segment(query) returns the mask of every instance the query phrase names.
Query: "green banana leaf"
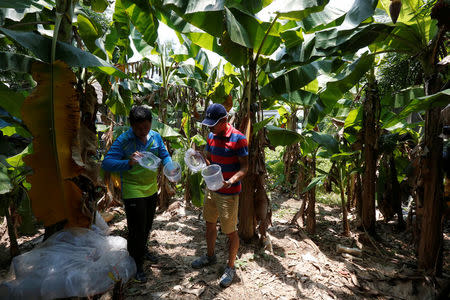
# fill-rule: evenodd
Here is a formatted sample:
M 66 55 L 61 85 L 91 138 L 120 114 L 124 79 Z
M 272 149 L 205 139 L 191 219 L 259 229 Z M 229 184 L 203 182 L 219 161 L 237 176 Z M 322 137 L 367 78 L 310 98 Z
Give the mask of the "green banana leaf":
M 324 8 L 323 10 L 318 12 L 312 13 L 306 17 L 299 23 L 301 28 L 305 29 L 305 32 L 310 33 L 315 31 L 322 30 L 339 25 L 343 22 L 344 19 L 347 12 L 348 11 L 344 9 L 346 4 L 339 0 L 331 0 Z
M 276 60 L 269 60 L 265 61 L 262 67 L 267 73 L 275 72 L 298 65 L 305 64 L 322 57 L 352 55 L 360 49 L 383 40 L 391 33 L 394 27 L 383 24 L 365 24 L 353 29 L 340 30 L 335 28 L 317 32 L 313 34 L 304 35 L 304 42 L 297 46 L 290 48 L 284 48 L 276 53 Z
M 365 53 L 358 59 L 347 67 L 330 81 L 326 83 L 326 87 L 319 95 L 319 99 L 313 106 L 308 116 L 308 121 L 307 128 L 311 129 L 327 114 L 331 111 L 338 100 L 359 81 L 362 77 L 372 66 L 374 61 L 374 57 Z
M 145 42 L 149 45 L 153 45 L 158 37 L 158 21 L 154 15 L 153 9 L 151 7 L 148 1 L 117 0 L 122 2 L 122 6 L 126 14 L 131 22 L 142 35 Z
M 319 96 L 317 94 L 310 92 L 302 90 L 298 90 L 291 93 L 281 95 L 283 99 L 283 103 L 284 102 L 288 104 L 292 104 L 301 106 L 306 107 L 310 107 L 317 101 Z
M 173 128 L 165 124 L 158 121 L 157 118 L 153 118 L 152 123 L 152 129 L 158 132 L 161 136 L 162 137 L 167 139 L 168 138 L 180 138 L 181 136 L 181 134 L 179 133 Z
M 330 135 L 325 133 L 310 131 L 313 140 L 320 146 L 326 149 L 329 153 L 334 154 L 338 153 L 339 151 L 339 144 L 337 140 Z
M 268 123 L 274 119 L 274 116 L 267 118 L 262 121 L 255 123 L 251 126 L 253 126 L 253 135 L 256 135 L 259 130 L 265 127 Z
M 227 6 L 229 7 L 233 7 L 238 9 L 249 14 L 255 14 L 260 11 L 264 8 L 269 5 L 274 1 L 272 0 L 247 0 L 245 1 L 227 1 Z
M 66 62 L 70 67 L 91 67 L 107 74 L 123 78 L 128 76 L 110 64 L 90 53 L 81 50 L 68 44 L 61 42 L 57 42 L 56 53 L 56 59 Z M 0 28 L 0 31 L 29 50 L 41 60 L 48 63 L 50 62 L 50 52 L 52 40 L 32 32 L 22 32 L 10 30 L 4 28 Z
M 413 112 L 419 112 L 428 110 L 435 107 L 444 107 L 449 104 L 450 94 L 450 89 L 447 89 L 434 94 L 416 98 L 411 100 L 409 104 L 396 116 L 389 120 L 384 123 L 383 128 L 389 128 L 402 121 Z
M 13 91 L 3 83 L 0 83 L 0 99 L 2 99 L 0 103 L 0 106 L 13 116 L 18 118 L 21 119 L 20 108 L 27 95 L 26 93 L 16 92 Z
M 9 19 L 19 23 L 27 14 L 42 12 L 41 11 L 45 8 L 52 10 L 55 5 L 55 1 L 41 0 L 22 0 L 18 1 L 6 0 L 0 0 L 0 24 L 2 24 L 4 19 Z
M 340 61 L 337 59 L 326 59 L 324 60 L 316 61 L 309 64 L 298 67 L 290 70 L 271 81 L 260 90 L 262 97 L 271 97 L 284 94 L 295 91 L 303 87 L 309 83 L 316 79 L 319 74 L 332 72 Z
M 269 140 L 273 146 L 285 146 L 294 144 L 302 140 L 302 136 L 296 132 L 294 131 L 288 130 L 274 126 L 270 125 L 266 126 L 267 131 L 267 135 Z
M 223 0 L 218 1 L 198 0 L 163 0 L 163 6 L 173 10 L 186 21 L 214 36 L 221 36 L 224 30 L 223 17 L 223 13 L 225 1 Z
M 260 22 L 255 18 L 238 10 L 230 10 L 225 6 L 225 12 L 227 23 L 227 30 L 230 36 L 230 39 L 235 43 L 250 49 L 253 49 L 256 53 L 260 48 L 260 54 L 268 56 L 275 52 L 276 49 L 280 46 L 281 40 L 279 33 L 276 29 L 278 27 L 274 25 L 266 37 L 266 32 L 270 29 L 270 23 L 266 22 Z M 265 35 L 266 39 L 264 41 Z
M 9 52 L 0 51 L 0 71 L 11 71 L 21 73 L 29 73 L 31 69 L 31 64 L 38 60 L 32 57 L 26 55 Z
M 412 99 L 415 99 L 424 96 L 424 88 L 422 87 L 411 87 L 406 89 L 405 89 L 395 94 L 388 94 L 384 96 L 381 100 L 381 105 L 383 106 L 387 106 L 395 108 L 402 108 L 409 104 Z
M 9 178 L 8 173 L 7 167 L 2 164 L 0 160 L 0 194 L 5 194 L 11 191 L 13 187 L 12 186 Z
M 318 12 L 323 10 L 326 4 L 328 4 L 329 0 L 305 0 L 301 1 L 295 0 L 284 0 L 281 8 L 279 8 L 276 12 L 279 14 L 280 18 L 295 20 L 301 20 L 303 19 L 312 13 Z
M 99 12 L 100 13 L 105 11 L 108 6 L 109 5 L 108 0 L 91 0 L 91 7 L 95 12 Z
M 313 178 L 306 188 L 303 189 L 301 193 L 305 193 L 318 185 L 322 185 L 324 180 L 326 179 L 327 175 L 320 175 L 314 178 Z
M 80 12 L 77 17 L 78 31 L 84 43 L 90 52 L 95 55 L 103 59 L 106 59 L 106 51 L 103 45 L 103 49 L 98 46 L 104 42 L 100 39 L 103 35 L 102 29 L 99 24 Z
M 191 198 L 192 204 L 196 206 L 197 207 L 201 207 L 203 206 L 204 198 L 204 192 L 202 187 L 202 183 L 203 179 L 200 172 L 198 172 L 193 174 L 189 173 L 188 178 L 188 183 L 190 188 L 191 194 Z

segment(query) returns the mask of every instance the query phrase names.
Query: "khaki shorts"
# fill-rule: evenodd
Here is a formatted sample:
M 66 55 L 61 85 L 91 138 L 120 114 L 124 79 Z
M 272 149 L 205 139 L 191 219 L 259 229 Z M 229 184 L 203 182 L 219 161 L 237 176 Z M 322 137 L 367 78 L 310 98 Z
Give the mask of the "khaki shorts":
M 207 190 L 205 197 L 204 205 L 203 210 L 203 214 L 205 221 L 212 223 L 216 223 L 219 217 L 221 228 L 223 233 L 229 234 L 237 230 L 237 221 L 239 202 L 239 195 L 225 195 L 214 192 Z

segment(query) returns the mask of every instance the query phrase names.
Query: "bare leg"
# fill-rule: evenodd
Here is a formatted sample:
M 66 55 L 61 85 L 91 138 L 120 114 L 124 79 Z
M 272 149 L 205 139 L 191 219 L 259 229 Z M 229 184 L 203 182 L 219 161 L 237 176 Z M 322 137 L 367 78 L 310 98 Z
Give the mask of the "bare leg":
M 206 222 L 206 233 L 207 251 L 207 255 L 211 257 L 212 256 L 214 255 L 216 239 L 217 237 L 217 232 L 216 223 L 214 223 Z
M 236 231 L 233 232 L 227 235 L 229 239 L 229 255 L 228 266 L 232 268 L 234 268 L 234 264 L 236 256 L 238 251 L 239 245 L 239 239 L 238 232 Z

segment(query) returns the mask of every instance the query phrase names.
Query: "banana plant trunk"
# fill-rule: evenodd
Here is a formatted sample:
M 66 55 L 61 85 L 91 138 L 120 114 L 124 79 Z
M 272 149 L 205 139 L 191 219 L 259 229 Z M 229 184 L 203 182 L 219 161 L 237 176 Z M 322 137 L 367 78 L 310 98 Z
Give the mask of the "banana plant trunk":
M 296 165 L 299 159 L 300 154 L 300 150 L 297 143 L 295 144 L 287 146 L 283 157 L 284 167 L 284 174 L 287 188 L 291 186 L 291 180 L 295 165 Z M 296 111 L 293 110 L 288 118 L 287 126 L 289 130 L 296 131 L 298 119 L 296 115 Z
M 423 185 L 423 192 L 422 207 L 418 207 L 422 216 L 421 230 L 418 251 L 418 264 L 420 268 L 431 274 L 438 275 L 442 272 L 442 247 L 443 243 L 442 218 L 443 200 L 442 202 L 443 176 L 441 167 L 442 165 L 442 153 L 443 141 L 439 136 L 442 130 L 441 113 L 441 108 L 437 107 L 426 111 L 425 122 L 424 148 L 429 150 L 423 153 L 420 175 L 421 174 Z M 437 76 L 433 76 L 425 85 L 427 95 L 438 92 L 441 86 Z
M 423 151 L 420 173 L 420 180 L 423 184 L 423 197 L 421 202 L 422 218 L 420 237 L 418 249 L 418 266 L 429 274 L 438 275 L 442 274 L 443 256 L 443 225 L 444 219 L 442 215 L 443 205 L 443 182 L 442 161 L 443 141 L 440 136 L 442 129 L 441 107 L 437 107 L 427 110 L 425 117 L 425 131 L 423 144 L 423 149 L 428 151 Z M 425 75 L 425 94 L 430 95 L 438 92 L 445 86 L 443 82 L 444 74 L 439 74 L 447 69 L 438 69 L 439 55 L 442 59 L 447 55 L 446 47 L 447 37 L 449 28 L 447 24 L 449 7 L 443 6 L 443 1 L 437 1 L 432 10 L 432 18 L 437 19 L 439 27 L 438 33 L 431 43 L 421 62 Z
M 158 187 L 159 185 L 158 201 L 159 211 L 163 211 L 167 209 L 169 205 L 170 198 L 173 196 L 174 192 L 170 185 L 169 181 L 164 175 L 161 168 L 158 174 Z M 168 90 L 164 87 L 160 89 L 160 99 L 159 114 L 159 118 L 162 123 L 165 123 L 167 115 Z M 170 153 L 169 147 L 167 147 L 169 152 Z
M 375 215 L 375 188 L 376 176 L 377 154 L 377 146 L 379 134 L 380 101 L 377 89 L 377 85 L 372 74 L 371 73 L 366 90 L 366 95 L 363 101 L 363 139 L 364 173 L 362 179 L 362 224 L 365 230 L 370 234 L 375 234 L 375 224 L 376 220 Z
M 256 65 L 256 60 L 253 59 L 252 48 L 249 51 L 249 77 L 241 104 L 238 119 L 240 121 L 239 128 L 246 136 L 249 144 L 249 162 L 248 171 L 242 182 L 242 189 L 239 200 L 239 225 L 238 232 L 240 237 L 247 241 L 253 239 L 256 235 L 256 228 L 259 223 L 259 231 L 261 240 L 265 237 L 265 233 L 271 217 L 269 199 L 266 192 L 264 184 L 264 179 L 266 172 L 265 166 L 264 145 L 265 139 L 263 130 L 261 130 L 253 137 L 251 129 L 254 122 L 256 122 L 255 111 L 250 110 L 252 106 L 258 99 L 257 88 Z
M 308 193 L 308 198 L 307 196 L 308 202 L 306 212 L 306 228 L 307 232 L 311 234 L 315 234 L 316 220 L 315 208 L 316 198 L 316 187 L 312 187 L 307 193 Z M 316 177 L 316 153 L 314 153 L 314 154 L 308 161 L 309 166 L 308 169 L 310 172 L 309 178 L 311 178 L 311 179 Z
M 10 204 L 5 208 L 4 214 L 6 218 L 7 228 L 10 244 L 10 254 L 11 258 L 18 256 L 20 252 L 17 240 L 16 225 L 17 227 L 14 216 L 15 207 L 15 203 L 14 199 L 16 195 L 12 192 L 4 194 L 0 194 L 0 202 L 5 202 Z

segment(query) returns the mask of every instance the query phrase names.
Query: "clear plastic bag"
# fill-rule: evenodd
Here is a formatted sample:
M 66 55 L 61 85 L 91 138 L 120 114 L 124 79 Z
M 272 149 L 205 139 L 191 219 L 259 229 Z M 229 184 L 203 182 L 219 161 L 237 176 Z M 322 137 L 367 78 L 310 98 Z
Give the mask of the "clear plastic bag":
M 184 159 L 186 164 L 191 171 L 195 173 L 200 171 L 206 168 L 206 162 L 202 155 L 197 151 L 195 151 L 195 150 L 191 148 L 186 151 Z
M 108 225 L 105 221 L 101 215 L 98 211 L 96 211 L 95 216 L 94 224 L 92 226 L 92 230 L 100 234 L 105 235 L 109 235 L 110 233 L 110 229 Z
M 163 171 L 164 175 L 172 182 L 177 182 L 181 179 L 182 169 L 181 171 L 181 166 L 178 162 L 174 161 L 170 162 L 169 162 L 164 166 Z
M 141 153 L 143 156 L 137 159 L 138 163 L 143 167 L 153 171 L 156 171 L 161 161 L 161 159 L 152 153 L 151 152 L 143 151 Z
M 0 284 L 0 299 L 48 299 L 74 297 L 86 297 L 102 293 L 113 287 L 115 282 L 111 277 L 126 283 L 136 272 L 136 266 L 134 260 L 130 257 L 126 248 L 127 243 L 124 238 L 116 236 L 105 236 L 84 228 L 74 228 L 60 231 L 32 250 L 14 258 L 11 265 L 11 277 L 16 279 Z

